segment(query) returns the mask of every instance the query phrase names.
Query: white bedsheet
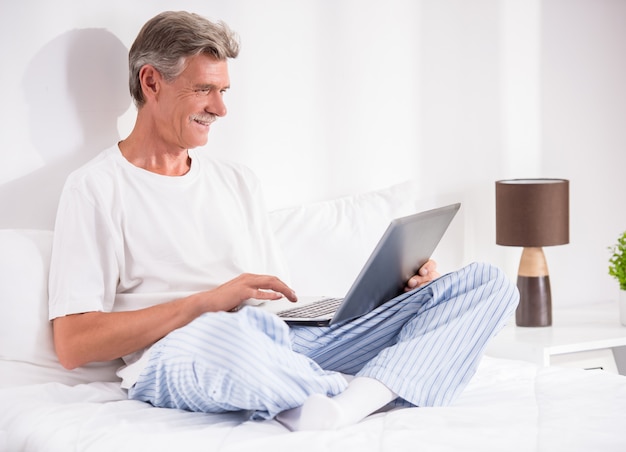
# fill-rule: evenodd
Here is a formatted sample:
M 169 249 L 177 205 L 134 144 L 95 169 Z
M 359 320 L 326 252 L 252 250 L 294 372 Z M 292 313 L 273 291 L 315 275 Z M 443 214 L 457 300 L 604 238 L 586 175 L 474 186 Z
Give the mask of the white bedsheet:
M 626 451 L 626 377 L 603 372 L 555 368 L 538 368 L 532 364 L 486 357 L 481 364 L 479 371 L 458 401 L 451 407 L 402 409 L 373 415 L 356 425 L 336 431 L 291 433 L 275 421 L 251 422 L 242 414 L 211 415 L 156 408 L 140 402 L 126 400 L 124 392 L 114 383 L 91 383 L 72 387 L 56 383 L 23 386 L 0 389 L 0 451 L 168 451 L 287 451 L 291 452 L 356 451 L 587 451 Z

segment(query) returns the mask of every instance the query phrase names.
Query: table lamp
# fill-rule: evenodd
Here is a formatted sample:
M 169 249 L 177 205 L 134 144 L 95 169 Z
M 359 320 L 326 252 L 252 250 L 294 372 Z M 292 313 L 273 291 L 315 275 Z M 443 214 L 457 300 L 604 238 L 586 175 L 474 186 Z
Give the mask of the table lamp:
M 523 247 L 518 273 L 517 284 L 520 294 L 520 302 L 516 311 L 516 325 L 530 327 L 550 326 L 552 322 L 552 303 L 548 269 L 542 246 L 562 245 L 569 243 L 569 181 L 562 179 L 513 179 L 496 181 L 496 241 L 498 245 Z

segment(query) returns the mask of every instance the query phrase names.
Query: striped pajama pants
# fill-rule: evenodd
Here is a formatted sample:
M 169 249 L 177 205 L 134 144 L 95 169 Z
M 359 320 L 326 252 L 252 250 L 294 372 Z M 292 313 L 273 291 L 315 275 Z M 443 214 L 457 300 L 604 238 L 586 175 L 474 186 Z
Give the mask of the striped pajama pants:
M 331 396 L 340 393 L 348 385 L 341 373 L 376 378 L 398 395 L 396 405 L 419 406 L 441 406 L 451 403 L 473 376 L 487 343 L 511 316 L 518 302 L 518 291 L 499 269 L 489 265 L 474 263 L 460 270 L 443 276 L 428 285 L 399 296 L 366 315 L 346 323 L 328 327 L 289 327 L 275 316 L 257 308 L 247 307 L 235 313 L 218 312 L 204 314 L 186 326 L 170 333 L 151 348 L 149 361 L 138 381 L 129 391 L 129 398 L 145 401 L 157 406 L 212 413 L 229 411 L 250 410 L 254 419 L 270 419 L 280 412 L 301 405 L 310 394 L 319 393 Z

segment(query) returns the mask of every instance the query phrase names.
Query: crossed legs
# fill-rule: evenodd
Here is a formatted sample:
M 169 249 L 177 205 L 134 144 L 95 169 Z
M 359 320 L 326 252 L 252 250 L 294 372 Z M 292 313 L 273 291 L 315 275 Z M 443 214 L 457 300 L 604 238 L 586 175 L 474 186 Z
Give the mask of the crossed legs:
M 292 430 L 334 428 L 357 422 L 395 399 L 395 404 L 411 406 L 434 406 L 448 404 L 459 394 L 474 373 L 487 342 L 503 325 L 515 309 L 518 297 L 515 287 L 494 266 L 473 264 L 459 271 L 444 276 L 427 286 L 392 300 L 366 316 L 336 327 L 316 328 L 289 328 L 281 321 L 257 308 L 245 308 L 237 313 L 214 313 L 202 316 L 187 326 L 172 333 L 153 347 L 148 365 L 137 383 L 129 392 L 129 397 L 161 406 L 208 412 L 250 410 L 256 420 L 276 417 Z M 356 376 L 349 386 L 340 372 Z

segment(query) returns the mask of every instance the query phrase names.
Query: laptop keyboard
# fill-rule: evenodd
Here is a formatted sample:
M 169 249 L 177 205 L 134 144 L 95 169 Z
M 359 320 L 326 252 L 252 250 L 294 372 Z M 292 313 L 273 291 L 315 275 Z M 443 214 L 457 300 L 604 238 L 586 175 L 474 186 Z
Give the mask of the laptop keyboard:
M 335 312 L 343 300 L 342 298 L 327 298 L 312 303 L 305 306 L 293 308 L 278 312 L 278 316 L 282 318 L 318 318 Z

